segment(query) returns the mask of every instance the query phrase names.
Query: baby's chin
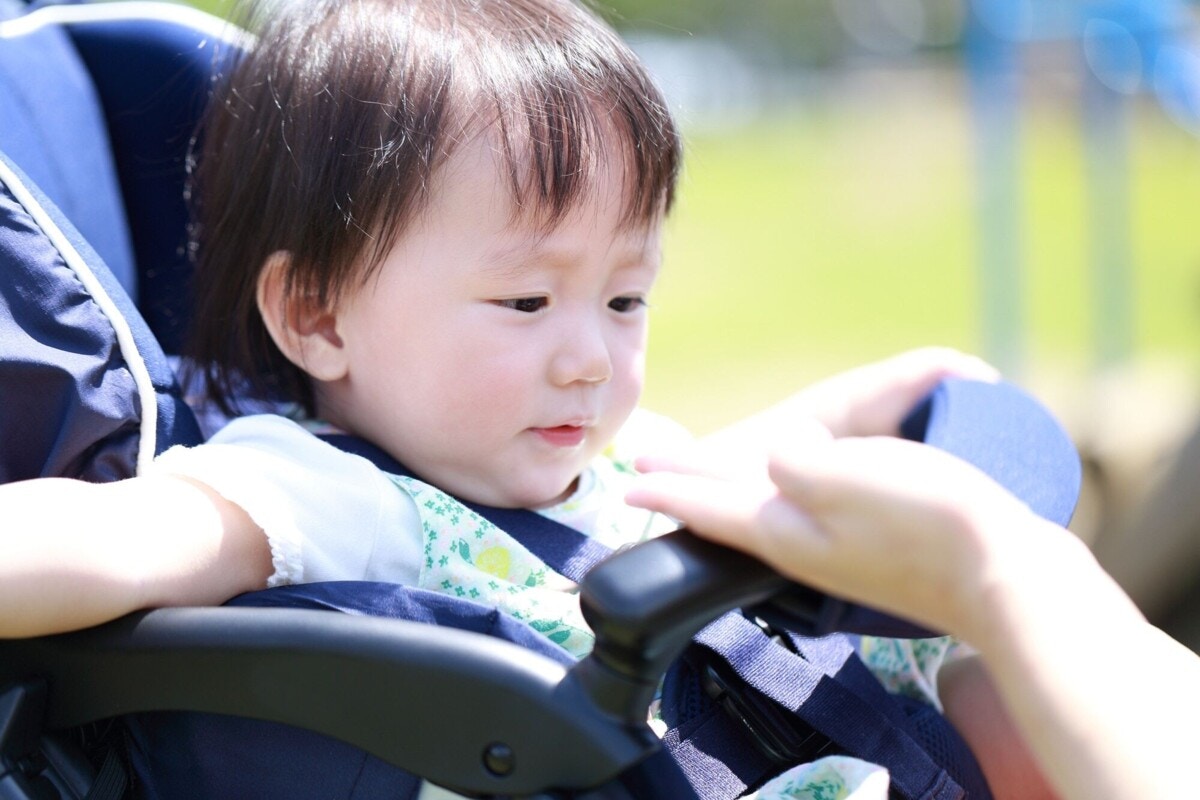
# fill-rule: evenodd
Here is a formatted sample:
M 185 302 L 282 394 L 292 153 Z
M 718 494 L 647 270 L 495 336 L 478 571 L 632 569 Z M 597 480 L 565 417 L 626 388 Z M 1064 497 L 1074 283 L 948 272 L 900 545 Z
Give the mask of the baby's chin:
M 485 504 L 505 508 L 526 508 L 534 510 L 538 510 L 552 507 L 566 501 L 573 493 L 578 483 L 577 475 L 561 488 L 546 488 L 533 486 L 514 488 L 498 497 L 496 501 Z
M 525 508 L 537 510 L 551 507 L 568 499 L 575 490 L 578 483 L 578 473 L 564 478 L 548 478 L 541 480 L 495 482 L 481 477 L 472 482 L 448 481 L 438 487 L 464 501 L 500 508 Z

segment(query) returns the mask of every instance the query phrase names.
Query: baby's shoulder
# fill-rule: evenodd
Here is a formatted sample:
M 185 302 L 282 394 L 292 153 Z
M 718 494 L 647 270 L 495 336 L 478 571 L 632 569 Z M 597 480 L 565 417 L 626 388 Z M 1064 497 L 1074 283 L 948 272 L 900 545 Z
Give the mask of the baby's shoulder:
M 280 414 L 254 414 L 231 418 L 208 439 L 206 443 L 219 444 L 303 440 L 314 436 L 313 432 L 299 421 Z
M 189 447 L 174 447 L 158 457 L 156 463 L 160 469 L 178 468 L 186 464 L 205 464 L 208 470 L 228 469 L 231 474 L 250 471 L 274 476 L 277 482 L 293 483 L 298 479 L 336 481 L 340 475 L 349 483 L 370 483 L 378 471 L 373 464 L 326 441 L 308 424 L 277 414 L 258 414 L 233 418 L 202 444 Z

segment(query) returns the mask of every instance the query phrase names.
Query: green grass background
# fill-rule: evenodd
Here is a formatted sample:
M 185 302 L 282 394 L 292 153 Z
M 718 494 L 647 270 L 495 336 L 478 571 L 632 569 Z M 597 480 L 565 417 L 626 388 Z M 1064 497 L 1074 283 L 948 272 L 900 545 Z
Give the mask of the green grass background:
M 669 221 L 663 279 L 652 300 L 652 339 L 645 404 L 703 432 L 777 399 L 816 377 L 913 346 L 941 343 L 979 352 L 982 346 L 975 155 L 963 85 L 951 73 L 922 90 L 863 89 L 714 131 L 687 124 L 686 166 L 677 207 Z M 1016 376 L 1053 374 L 1085 378 L 1098 367 L 1090 265 L 1086 175 L 1078 114 L 1068 95 L 1030 99 L 1021 116 L 1019 181 L 1022 318 L 1017 322 L 1025 349 Z M 1134 321 L 1133 357 L 1170 359 L 1189 368 L 1200 360 L 1200 140 L 1167 120 L 1155 106 L 1141 100 L 1130 105 L 1128 223 L 1133 252 L 1133 292 L 1127 299 Z
M 666 272 L 656 303 L 648 402 L 703 430 L 749 411 L 818 376 L 912 346 L 943 343 L 980 353 L 982 346 L 975 163 L 968 113 L 957 102 L 908 100 L 903 106 L 883 101 L 863 107 L 825 108 L 807 116 L 785 116 L 730 133 L 691 136 L 684 189 L 669 231 Z M 1101 368 L 1094 327 L 1103 323 L 1094 298 L 1085 174 L 1078 121 L 1070 109 L 1032 108 L 1022 117 L 1019 240 L 1022 319 L 1016 321 L 1025 356 L 1009 366 L 1020 378 L 1053 374 L 1083 379 Z M 1150 108 L 1140 107 L 1131 119 L 1128 194 L 1133 289 L 1125 299 L 1133 319 L 1133 358 L 1170 359 L 1188 370 L 1200 357 L 1200 142 Z

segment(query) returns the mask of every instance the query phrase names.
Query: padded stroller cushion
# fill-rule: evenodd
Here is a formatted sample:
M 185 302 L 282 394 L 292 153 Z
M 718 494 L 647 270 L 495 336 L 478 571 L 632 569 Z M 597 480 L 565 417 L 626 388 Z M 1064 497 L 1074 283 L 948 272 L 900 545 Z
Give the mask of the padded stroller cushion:
M 133 253 L 105 121 L 95 88 L 76 50 L 63 29 L 53 26 L 12 36 L 10 23 L 0 31 L 0 149 L 22 168 L 83 235 L 127 290 L 135 286 Z M 0 4 L 0 26 L 7 19 L 18 19 L 17 8 L 24 10 L 24 3 Z
M 167 361 L 129 300 L 102 260 L 38 188 L 4 154 L 0 154 L 0 443 L 0 482 L 47 476 L 69 476 L 95 481 L 115 480 L 136 474 L 137 465 L 173 443 L 194 444 L 201 440 L 193 417 L 180 397 Z

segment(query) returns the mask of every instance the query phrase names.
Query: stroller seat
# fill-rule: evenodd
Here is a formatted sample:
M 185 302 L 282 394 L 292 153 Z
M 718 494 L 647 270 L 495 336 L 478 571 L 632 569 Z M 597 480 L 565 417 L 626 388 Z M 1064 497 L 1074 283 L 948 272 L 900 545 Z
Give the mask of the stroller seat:
M 287 587 L 223 608 L 161 609 L 137 613 L 88 631 L 0 643 L 0 798 L 97 797 L 106 778 L 58 733 L 124 715 L 199 711 L 281 724 L 320 735 L 321 747 L 360 753 L 358 796 L 372 796 L 371 771 L 393 765 L 459 792 L 480 796 L 689 797 L 695 792 L 645 720 L 660 678 L 700 628 L 737 607 L 812 633 L 860 623 L 874 614 L 788 582 L 754 560 L 694 539 L 682 531 L 625 551 L 591 570 L 580 597 L 597 639 L 592 655 L 575 663 L 528 629 L 490 609 L 383 585 Z M 184 188 L 191 140 L 211 82 L 247 38 L 188 7 L 146 2 L 40 4 L 0 1 L 0 483 L 52 475 L 107 482 L 131 476 L 164 449 L 203 438 L 170 368 L 187 323 L 187 215 Z M 910 418 L 908 435 L 935 442 L 975 461 L 1051 518 L 1069 517 L 1079 486 L 1078 462 L 1068 440 L 1041 408 L 1013 388 L 947 384 Z

